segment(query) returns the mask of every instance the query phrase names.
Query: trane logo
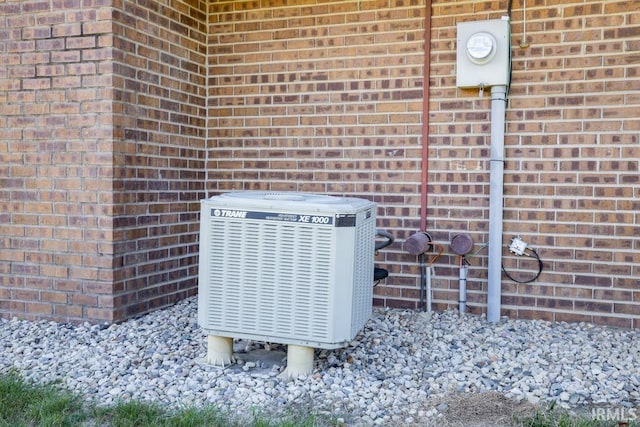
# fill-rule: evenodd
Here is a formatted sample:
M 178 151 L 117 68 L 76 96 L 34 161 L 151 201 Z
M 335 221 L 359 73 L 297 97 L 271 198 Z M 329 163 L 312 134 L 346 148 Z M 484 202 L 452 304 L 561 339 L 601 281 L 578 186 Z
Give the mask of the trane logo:
M 217 209 L 213 210 L 213 215 L 217 217 L 238 218 L 245 218 L 247 215 L 247 211 L 229 210 L 220 209 Z

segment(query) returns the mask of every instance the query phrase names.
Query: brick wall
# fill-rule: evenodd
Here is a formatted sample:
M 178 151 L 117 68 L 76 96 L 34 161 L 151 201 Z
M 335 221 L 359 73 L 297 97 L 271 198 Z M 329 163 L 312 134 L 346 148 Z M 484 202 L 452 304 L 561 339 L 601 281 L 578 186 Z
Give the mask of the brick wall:
M 529 52 L 520 52 L 514 64 L 520 72 L 519 86 L 514 85 L 514 105 L 509 117 L 514 136 L 510 137 L 514 147 L 509 150 L 513 169 L 509 194 L 511 201 L 507 230 L 531 234 L 530 241 L 544 249 L 549 262 L 549 272 L 537 289 L 515 289 L 520 293 L 532 294 L 540 310 L 562 309 L 554 318 L 571 321 L 588 320 L 638 327 L 640 310 L 640 245 L 638 168 L 640 160 L 638 114 L 640 106 L 638 70 L 640 65 L 640 10 L 631 2 L 609 1 L 532 9 L 533 45 Z M 527 212 L 517 213 L 519 196 L 532 208 Z M 524 120 L 530 124 L 544 123 L 537 131 L 517 123 Z M 518 298 L 509 300 L 510 311 L 521 315 L 522 308 L 513 307 Z M 545 187 L 553 187 L 553 193 L 542 193 Z M 536 193 L 545 196 L 535 205 Z M 544 85 L 534 83 L 544 76 Z
M 106 317 L 99 306 L 100 295 L 109 292 L 112 257 L 108 242 L 112 209 L 110 177 L 112 173 L 110 145 L 111 76 L 103 70 L 112 55 L 110 11 L 99 6 L 81 7 L 81 2 L 9 1 L 0 3 L 0 52 L 2 59 L 0 70 L 0 247 L 0 310 L 3 316 L 16 315 L 28 318 L 57 318 Z
M 211 3 L 209 90 L 209 192 L 236 189 L 300 190 L 364 197 L 379 202 L 379 226 L 395 233 L 399 241 L 377 259 L 391 270 L 391 277 L 376 289 L 376 304 L 416 308 L 420 280 L 417 259 L 405 253 L 401 241 L 419 228 L 423 60 L 424 2 L 398 1 L 297 2 L 294 7 L 275 2 L 216 1 Z M 542 1 L 527 2 L 527 49 L 518 48 L 524 31 L 522 3 L 516 1 L 512 13 L 513 71 L 506 130 L 504 266 L 518 281 L 534 277 L 538 264 L 529 258 L 511 257 L 505 247 L 512 237 L 519 234 L 544 260 L 544 273 L 532 284 L 518 284 L 503 277 L 503 313 L 513 317 L 595 322 L 637 327 L 640 299 L 638 284 L 638 127 L 637 122 L 640 15 L 632 1 Z M 463 231 L 472 234 L 479 252 L 469 259 L 469 311 L 481 314 L 486 308 L 487 276 L 487 243 L 489 187 L 490 97 L 455 87 L 456 22 L 499 18 L 506 13 L 507 1 L 435 1 L 432 8 L 430 91 L 428 232 L 447 249 L 435 265 L 433 283 L 436 308 L 457 307 L 459 258 L 448 249 L 451 237 Z
M 0 225 L 0 316 L 68 320 L 112 321 L 150 310 L 195 292 L 197 241 L 197 201 L 203 194 L 204 63 L 206 54 L 203 35 L 205 16 L 201 3 L 172 2 L 169 7 L 149 2 L 123 2 L 121 9 L 111 9 L 111 1 L 9 1 L 0 3 Z
M 114 292 L 108 302 L 120 318 L 128 317 L 170 304 L 196 292 L 199 215 L 199 200 L 204 198 L 205 167 L 206 81 L 206 2 L 190 1 L 155 2 L 143 1 L 125 1 L 114 13 L 114 43 L 117 53 L 113 63 L 114 79 L 114 201 L 117 208 L 113 219 L 114 237 Z
M 159 307 L 196 292 L 198 199 L 230 189 L 298 190 L 368 198 L 378 203 L 379 227 L 393 232 L 399 240 L 376 258 L 392 275 L 375 290 L 375 304 L 415 308 L 419 297 L 419 266 L 416 258 L 404 252 L 402 241 L 420 227 L 425 9 L 425 0 L 341 1 L 123 1 L 0 1 L 0 315 L 69 320 L 114 321 Z M 519 48 L 524 30 L 522 2 L 512 2 L 513 69 L 506 129 L 504 267 L 519 280 L 533 277 L 537 266 L 529 259 L 510 256 L 505 245 L 518 234 L 544 259 L 544 273 L 532 284 L 517 284 L 503 277 L 503 313 L 513 317 L 596 322 L 636 328 L 640 311 L 638 223 L 639 109 L 640 13 L 630 1 L 527 0 L 527 48 Z M 508 2 L 434 0 L 431 20 L 427 229 L 446 250 L 435 264 L 433 282 L 435 308 L 457 307 L 458 259 L 448 248 L 452 235 L 468 231 L 476 242 L 477 255 L 469 257 L 468 308 L 473 314 L 485 312 L 487 285 L 487 243 L 489 187 L 490 99 L 455 87 L 456 22 L 500 18 Z
M 536 249 L 544 261 L 544 273 L 532 284 L 519 284 L 503 279 L 503 309 L 511 317 L 595 322 L 637 327 L 640 310 L 638 198 L 639 132 L 637 117 L 640 106 L 638 70 L 640 63 L 640 11 L 632 1 L 547 1 L 528 2 L 526 29 L 528 48 L 520 48 L 524 34 L 523 7 L 518 1 L 512 13 L 513 72 L 506 120 L 505 206 L 504 245 L 517 234 Z M 455 89 L 455 57 L 452 53 L 456 22 L 499 18 L 504 12 L 491 10 L 492 2 L 439 2 L 434 3 L 433 42 L 431 146 L 434 160 L 430 166 L 432 172 L 431 223 L 437 236 L 447 240 L 446 230 L 466 229 L 481 243 L 487 241 L 488 146 L 490 142 L 488 125 L 489 97 L 479 98 L 477 90 Z M 486 300 L 486 252 L 471 260 L 470 300 L 475 313 L 481 311 Z M 511 257 L 505 248 L 504 266 L 515 278 L 525 280 L 534 276 L 537 265 L 532 259 Z M 437 300 L 455 300 L 456 282 L 439 279 Z

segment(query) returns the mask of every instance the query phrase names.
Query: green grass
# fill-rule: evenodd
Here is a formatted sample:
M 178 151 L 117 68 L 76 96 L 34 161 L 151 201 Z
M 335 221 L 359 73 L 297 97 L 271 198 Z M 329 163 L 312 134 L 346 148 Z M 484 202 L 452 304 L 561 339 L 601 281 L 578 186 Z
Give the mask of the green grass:
M 0 377 L 0 426 L 29 426 L 33 425 L 44 426 L 76 426 L 86 419 L 81 401 L 71 394 L 60 391 L 51 386 L 41 386 L 37 387 L 27 383 L 14 374 Z
M 178 427 L 201 426 L 215 426 L 240 425 L 224 416 L 212 407 L 205 409 L 187 409 L 179 412 L 171 413 L 156 405 L 131 401 L 104 408 L 94 409 L 91 418 L 94 423 L 101 426 L 106 425 L 116 427 L 153 426 L 167 427 L 172 426 Z
M 214 427 L 239 427 L 243 426 L 262 427 L 313 427 L 321 425 L 336 425 L 330 420 L 325 420 L 308 413 L 291 414 L 279 420 L 273 420 L 254 412 L 252 422 L 242 421 L 225 414 L 212 406 L 204 408 L 189 408 L 178 411 L 169 411 L 157 405 L 132 401 L 124 402 L 108 407 L 99 407 L 86 403 L 79 397 L 51 385 L 39 385 L 24 380 L 13 373 L 7 375 L 0 375 L 0 427 L 67 427 L 85 426 L 114 427 L 197 427 L 201 426 Z

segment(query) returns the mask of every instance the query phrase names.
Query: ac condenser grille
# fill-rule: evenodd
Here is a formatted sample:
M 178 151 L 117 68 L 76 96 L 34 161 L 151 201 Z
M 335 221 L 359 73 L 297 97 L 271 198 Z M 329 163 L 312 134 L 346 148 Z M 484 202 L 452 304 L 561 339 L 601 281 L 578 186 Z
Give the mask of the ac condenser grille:
M 355 263 L 355 273 L 353 304 L 352 332 L 355 336 L 368 319 L 370 315 L 372 302 L 370 290 L 372 287 L 373 277 L 368 273 L 373 271 L 373 266 L 369 259 L 362 257 L 357 257 Z M 369 221 L 364 226 L 357 229 L 355 237 L 356 251 L 359 253 L 369 253 L 373 254 L 375 250 L 375 241 L 370 237 L 375 235 L 375 222 Z
M 375 204 L 366 200 L 295 194 L 291 198 L 268 194 L 262 199 L 252 192 L 246 196 L 242 192 L 212 197 L 202 202 L 200 237 L 200 257 L 198 319 L 200 325 L 211 334 L 223 336 L 336 349 L 348 342 L 359 332 L 370 316 L 372 304 L 373 264 L 375 237 Z
M 209 253 L 209 281 L 210 291 L 207 296 L 209 306 L 207 324 L 224 329 L 253 334 L 310 339 L 324 341 L 329 337 L 329 316 L 333 314 L 329 306 L 331 275 L 327 268 L 331 263 L 332 237 L 330 228 L 308 227 L 297 227 L 286 224 L 247 224 L 236 221 L 211 221 L 211 236 L 216 236 Z

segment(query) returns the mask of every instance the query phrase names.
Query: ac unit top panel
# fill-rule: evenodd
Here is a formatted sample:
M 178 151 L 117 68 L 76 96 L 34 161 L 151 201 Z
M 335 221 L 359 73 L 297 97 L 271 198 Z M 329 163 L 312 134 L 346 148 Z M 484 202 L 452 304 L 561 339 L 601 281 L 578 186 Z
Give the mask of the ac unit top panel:
M 339 212 L 354 212 L 370 207 L 372 203 L 366 200 L 357 198 L 340 197 L 318 194 L 291 192 L 240 191 L 236 192 L 231 192 L 213 196 L 205 200 L 214 202 L 218 206 L 232 206 L 235 208 L 243 208 L 252 209 L 257 208 L 276 209 L 280 209 L 288 211 L 295 211 L 300 209 L 322 211 L 334 213 Z

